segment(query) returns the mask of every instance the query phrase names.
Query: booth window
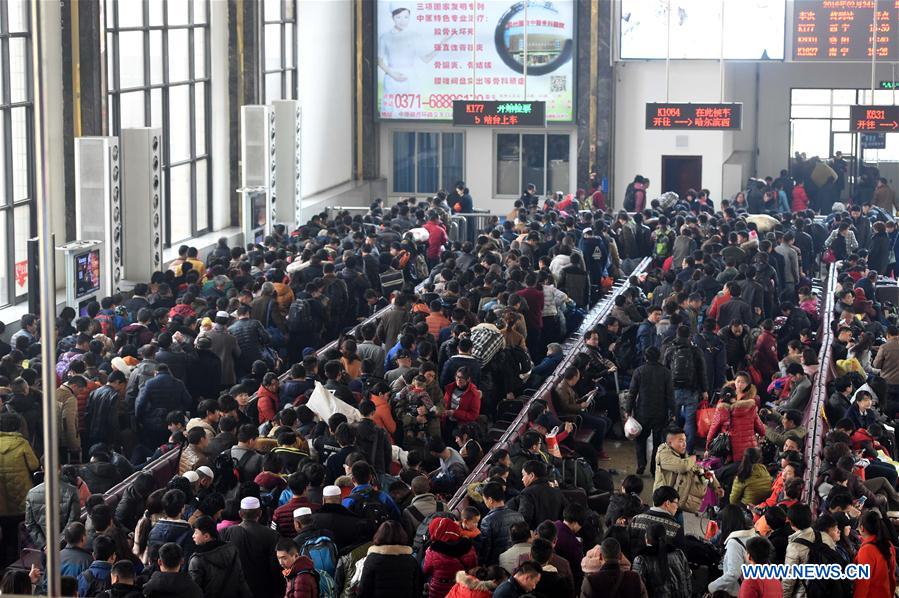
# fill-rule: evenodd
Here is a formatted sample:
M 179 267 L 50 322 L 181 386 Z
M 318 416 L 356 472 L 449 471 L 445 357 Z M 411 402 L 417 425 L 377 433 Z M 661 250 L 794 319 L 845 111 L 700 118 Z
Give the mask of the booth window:
M 109 106 L 110 135 L 120 135 L 123 128 L 140 127 L 161 127 L 163 131 L 162 158 L 166 196 L 164 236 L 167 247 L 211 231 L 211 186 L 208 182 L 210 171 L 210 99 L 209 0 L 157 0 L 150 2 L 135 0 L 121 0 L 107 4 L 107 23 Z
M 570 170 L 570 136 L 566 134 L 520 133 L 498 133 L 496 137 L 496 195 L 518 197 L 531 182 L 535 185 L 539 195 L 556 191 L 567 192 L 569 188 Z
M 0 4 L 0 56 L 2 60 L 0 75 L 0 263 L 4 264 L 0 272 L 0 305 L 16 303 L 25 299 L 27 288 L 27 240 L 35 235 L 35 220 L 32 200 L 33 196 L 35 165 L 33 151 L 33 99 L 29 1 L 25 0 L 8 0 Z
M 451 190 L 459 180 L 464 180 L 464 133 L 454 133 L 406 131 L 394 131 L 393 136 L 393 193 L 422 193 L 433 194 L 442 189 Z
M 264 42 L 261 46 L 264 84 L 264 96 L 266 104 L 270 104 L 275 99 L 297 99 L 297 86 L 296 81 L 297 73 L 296 4 L 295 0 L 263 0 L 261 6 L 263 13 L 262 38 Z

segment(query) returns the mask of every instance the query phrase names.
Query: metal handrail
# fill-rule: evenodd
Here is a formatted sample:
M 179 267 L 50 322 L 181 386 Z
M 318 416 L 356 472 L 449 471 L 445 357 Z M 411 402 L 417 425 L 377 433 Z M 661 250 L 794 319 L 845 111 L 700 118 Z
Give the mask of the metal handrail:
M 818 357 L 819 367 L 805 416 L 807 435 L 806 439 L 804 499 L 809 504 L 817 504 L 818 499 L 813 487 L 820 463 L 819 455 L 827 430 L 823 418 L 819 417 L 828 397 L 827 384 L 833 378 L 832 357 L 832 348 L 833 332 L 831 327 L 837 279 L 837 262 L 828 265 L 824 289 L 824 297 L 819 301 L 821 326 L 818 338 L 821 344 Z
M 614 306 L 615 298 L 630 288 L 630 276 L 639 276 L 651 263 L 651 258 L 644 258 L 630 275 L 624 278 L 623 283 L 608 294 L 591 311 L 573 336 L 577 339 L 575 344 L 557 366 L 554 371 L 525 403 L 517 416 L 469 475 L 448 503 L 448 510 L 456 509 L 467 494 L 469 485 L 480 481 L 484 478 L 497 451 L 507 447 L 520 435 L 520 431 L 527 422 L 527 414 L 530 407 L 537 400 L 547 401 L 551 395 L 552 389 L 561 382 L 562 374 L 568 366 L 572 364 L 584 345 L 584 335 L 606 317 Z

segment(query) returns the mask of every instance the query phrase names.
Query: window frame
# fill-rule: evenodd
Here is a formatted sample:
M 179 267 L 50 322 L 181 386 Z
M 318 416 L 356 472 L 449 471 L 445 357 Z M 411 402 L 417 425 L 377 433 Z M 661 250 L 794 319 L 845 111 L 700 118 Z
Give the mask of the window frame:
M 414 196 L 424 194 L 436 194 L 439 189 L 435 189 L 431 191 L 417 191 L 419 180 L 418 172 L 419 168 L 419 134 L 435 134 L 439 136 L 437 141 L 438 153 L 437 159 L 438 167 L 437 179 L 442 182 L 444 178 L 444 135 L 461 135 L 462 143 L 462 175 L 459 180 L 465 180 L 467 153 L 467 138 L 465 130 L 445 130 L 433 128 L 395 128 L 390 131 L 390 141 L 389 145 L 390 157 L 390 196 Z M 414 135 L 415 150 L 413 156 L 412 164 L 414 175 L 413 187 L 415 191 L 396 191 L 395 164 L 395 134 L 410 134 Z
M 121 95 L 138 91 L 143 94 L 144 126 L 151 126 L 153 114 L 153 92 L 159 89 L 159 95 L 162 137 L 162 160 L 165 197 L 164 208 L 165 212 L 163 236 L 165 248 L 212 231 L 212 185 L 210 181 L 212 172 L 211 133 L 211 5 L 210 0 L 158 0 L 161 12 L 161 23 L 150 25 L 150 1 L 140 0 L 142 19 L 141 25 L 119 26 L 120 1 L 107 3 L 106 32 L 109 49 L 107 60 L 112 60 L 112 69 L 107 63 L 110 135 L 121 136 Z M 187 87 L 190 130 L 188 142 L 189 151 L 187 159 L 171 162 L 171 140 L 169 135 L 171 119 L 170 90 L 176 87 Z M 172 239 L 172 218 L 171 169 L 184 166 L 190 166 L 189 229 L 188 238 Z M 143 48 L 142 85 L 122 88 L 121 83 L 120 34 L 124 32 L 141 32 Z M 173 82 L 169 80 L 169 32 L 187 30 L 188 73 L 186 79 Z M 161 72 L 161 82 L 152 82 L 150 49 L 152 32 L 161 31 L 161 63 L 158 67 Z M 203 85 L 203 134 L 205 149 L 203 153 L 197 152 L 197 85 Z M 183 3 L 187 5 L 187 23 L 169 25 L 169 2 Z M 203 32 L 203 76 L 198 78 L 195 33 L 198 29 Z M 206 193 L 204 198 L 197 198 L 198 169 L 201 161 L 206 163 Z M 201 23 L 196 22 L 195 9 L 197 5 L 205 6 L 205 20 Z M 198 222 L 199 200 L 205 203 L 205 222 Z
M 540 195 L 547 195 L 555 191 L 547 191 L 547 185 L 549 181 L 549 159 L 548 155 L 549 145 L 548 136 L 554 135 L 567 137 L 569 152 L 567 163 L 570 171 L 572 159 L 571 144 L 571 137 L 573 132 L 569 130 L 557 131 L 549 129 L 535 130 L 507 130 L 493 129 L 492 159 L 492 192 L 494 198 L 507 199 L 511 198 L 518 199 L 523 192 L 525 183 L 522 179 L 524 156 L 523 135 L 542 135 L 544 140 L 543 147 L 543 176 L 542 187 L 545 191 Z M 519 182 L 519 194 L 500 194 L 498 180 L 499 171 L 497 159 L 498 141 L 499 135 L 518 135 L 519 158 L 518 162 L 519 166 L 517 178 Z M 572 185 L 569 179 L 569 187 Z
M 260 33 L 258 37 L 261 41 L 259 45 L 262 97 L 266 104 L 270 104 L 267 86 L 267 74 L 280 74 L 281 90 L 280 95 L 277 99 L 294 100 L 298 99 L 298 65 L 297 14 L 298 7 L 296 0 L 263 0 L 258 3 L 259 13 Z M 278 25 L 280 36 L 280 54 L 279 67 L 274 69 L 267 69 L 265 36 L 267 25 Z M 269 2 L 276 2 L 281 5 L 279 20 L 265 20 L 265 5 Z M 293 35 L 287 40 L 286 29 L 288 24 L 292 25 Z M 285 10 L 288 6 L 292 7 L 292 18 L 285 18 Z M 293 57 L 293 67 L 287 66 L 288 50 Z M 292 82 L 292 86 L 287 82 Z
M 9 32 L 9 2 L 3 2 L 0 8 L 0 62 L 3 66 L 0 78 L 0 117 L 3 123 L 0 141 L 4 148 L 2 159 L 3 187 L 1 191 L 7 198 L 0 203 L 0 211 L 5 214 L 2 232 L 5 236 L 6 265 L 5 270 L 6 297 L 0 302 L 0 306 L 15 305 L 27 301 L 28 296 L 27 279 L 25 289 L 17 295 L 16 288 L 16 238 L 15 213 L 17 208 L 27 207 L 29 215 L 26 239 L 36 237 L 36 205 L 34 199 L 36 163 L 34 153 L 34 103 L 32 50 L 31 11 L 30 3 L 22 1 L 21 5 L 24 13 L 25 27 L 23 31 Z M 15 196 L 14 158 L 12 148 L 12 116 L 15 109 L 24 109 L 25 116 L 24 120 L 26 149 L 25 197 L 17 200 Z M 10 39 L 24 39 L 24 99 L 16 102 L 11 102 Z M 25 261 L 27 266 L 27 243 L 18 249 L 25 249 Z

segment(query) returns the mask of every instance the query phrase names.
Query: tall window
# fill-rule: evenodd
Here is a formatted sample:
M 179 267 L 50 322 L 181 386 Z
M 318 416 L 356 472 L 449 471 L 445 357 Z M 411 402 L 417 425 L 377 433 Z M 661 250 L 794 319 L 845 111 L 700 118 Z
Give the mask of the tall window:
M 569 188 L 570 156 L 570 136 L 566 134 L 550 134 L 536 133 L 512 134 L 502 133 L 496 135 L 496 196 L 519 196 L 528 185 L 534 183 L 538 195 L 560 191 L 566 192 Z
M 297 99 L 296 83 L 297 71 L 296 62 L 297 50 L 296 27 L 296 0 L 262 0 L 263 18 L 263 43 L 261 47 L 264 78 L 264 96 L 266 105 L 277 99 Z
M 10 304 L 24 299 L 27 289 L 27 239 L 34 235 L 33 192 L 34 185 L 33 126 L 33 101 L 30 20 L 28 0 L 8 0 L 0 4 L 0 265 L 0 305 Z
M 117 136 L 122 128 L 152 126 L 163 129 L 163 163 L 166 194 L 166 245 L 172 245 L 209 231 L 211 215 L 210 157 L 210 99 L 209 0 L 119 0 L 107 4 L 107 25 L 110 54 L 108 63 L 110 133 Z
M 451 191 L 457 182 L 464 179 L 464 133 L 452 133 L 402 131 L 395 131 L 393 135 L 393 193 L 424 193 L 433 194 L 442 189 Z

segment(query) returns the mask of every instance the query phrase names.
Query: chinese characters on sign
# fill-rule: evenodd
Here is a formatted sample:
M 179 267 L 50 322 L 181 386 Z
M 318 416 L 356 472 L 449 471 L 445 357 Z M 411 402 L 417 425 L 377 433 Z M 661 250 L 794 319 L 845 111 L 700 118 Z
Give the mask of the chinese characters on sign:
M 546 123 L 546 103 L 541 101 L 530 101 L 508 102 L 455 100 L 453 104 L 453 124 L 457 126 L 525 127 L 544 127 Z
M 647 103 L 645 129 L 655 129 L 724 130 L 738 130 L 742 128 L 742 104 L 738 103 L 718 104 L 687 104 Z
M 545 102 L 547 120 L 557 122 L 572 121 L 574 114 L 574 0 L 530 0 L 527 6 L 520 0 L 492 0 L 450 1 L 378 0 L 377 5 L 377 52 L 378 114 L 381 119 L 452 120 L 454 100 L 515 101 L 524 97 Z
M 896 33 L 897 19 L 899 15 L 899 4 L 894 0 L 796 0 L 794 6 L 793 31 L 793 59 L 799 61 L 807 60 L 818 61 L 840 60 L 845 61 L 870 61 L 874 50 L 875 16 L 876 10 L 876 56 L 878 60 L 896 60 L 899 55 Z
M 886 105 L 882 106 L 868 106 L 856 105 L 850 107 L 850 132 L 899 132 L 899 106 Z

